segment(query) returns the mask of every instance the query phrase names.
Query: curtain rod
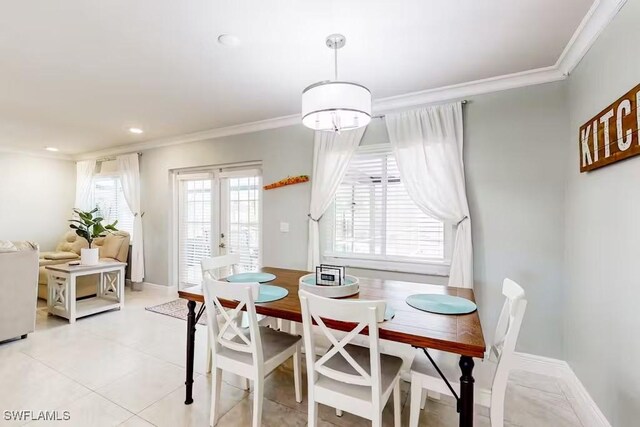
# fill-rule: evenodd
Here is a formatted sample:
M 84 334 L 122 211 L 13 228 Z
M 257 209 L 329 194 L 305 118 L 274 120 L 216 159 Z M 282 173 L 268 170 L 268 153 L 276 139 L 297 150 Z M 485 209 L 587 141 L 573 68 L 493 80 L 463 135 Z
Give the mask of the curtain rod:
M 108 157 L 105 157 L 96 159 L 96 163 L 109 161 L 116 160 L 117 156 L 112 156 Z M 142 156 L 144 154 L 141 152 L 137 152 L 138 156 Z
M 380 119 L 385 118 L 386 115 L 384 114 L 379 115 L 371 116 L 372 119 Z M 462 105 L 464 105 L 468 103 L 470 101 L 466 100 L 461 100 L 463 101 L 460 101 Z

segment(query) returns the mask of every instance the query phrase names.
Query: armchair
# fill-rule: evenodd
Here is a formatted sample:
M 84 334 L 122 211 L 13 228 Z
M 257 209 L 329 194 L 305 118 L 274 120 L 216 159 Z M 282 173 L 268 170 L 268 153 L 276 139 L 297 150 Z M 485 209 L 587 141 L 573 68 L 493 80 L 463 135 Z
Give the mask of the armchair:
M 35 327 L 37 278 L 38 272 L 38 245 L 27 242 L 0 242 L 0 272 L 0 291 L 4 297 L 0 301 L 0 341 L 21 337 L 26 338 L 27 334 L 33 331 Z

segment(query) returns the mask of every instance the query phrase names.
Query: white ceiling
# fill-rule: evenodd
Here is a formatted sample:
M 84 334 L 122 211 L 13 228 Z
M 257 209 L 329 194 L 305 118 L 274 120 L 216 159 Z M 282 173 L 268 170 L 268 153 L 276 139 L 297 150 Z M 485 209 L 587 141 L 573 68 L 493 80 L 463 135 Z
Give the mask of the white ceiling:
M 311 83 L 333 77 L 332 53 L 324 44 L 325 37 L 335 31 L 347 35 L 347 46 L 340 51 L 340 77 L 367 85 L 376 99 L 554 65 L 591 5 L 593 0 L 400 0 L 302 0 L 118 0 L 102 1 L 0 0 L 0 146 L 37 150 L 53 145 L 70 154 L 299 113 L 301 89 Z M 242 40 L 238 48 L 223 47 L 215 41 L 220 33 L 232 33 Z M 146 129 L 142 136 L 129 135 L 127 129 L 134 126 Z

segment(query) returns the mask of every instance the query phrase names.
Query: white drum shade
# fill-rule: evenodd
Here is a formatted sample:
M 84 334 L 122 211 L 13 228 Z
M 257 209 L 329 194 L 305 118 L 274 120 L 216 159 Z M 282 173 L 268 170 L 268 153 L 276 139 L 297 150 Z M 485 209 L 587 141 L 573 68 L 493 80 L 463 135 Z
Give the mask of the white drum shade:
M 337 81 L 326 81 L 309 86 L 302 93 L 302 121 L 305 126 L 315 130 L 330 131 L 354 129 L 365 126 L 371 121 L 371 92 L 365 87 L 356 83 Z

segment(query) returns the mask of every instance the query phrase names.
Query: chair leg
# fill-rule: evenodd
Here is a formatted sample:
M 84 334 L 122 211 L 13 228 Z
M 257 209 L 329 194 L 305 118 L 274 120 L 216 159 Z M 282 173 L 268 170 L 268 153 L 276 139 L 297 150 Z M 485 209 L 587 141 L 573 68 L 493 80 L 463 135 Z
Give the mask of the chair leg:
M 400 384 L 400 380 L 398 379 L 395 384 L 393 393 L 394 403 L 393 401 L 394 409 L 394 427 L 401 427 L 401 407 Z
M 301 386 L 302 382 L 301 361 L 301 345 L 298 341 L 298 343 L 296 351 L 293 356 L 294 380 L 296 402 L 301 403 L 302 401 L 302 390 Z
M 425 389 L 423 389 L 421 393 L 420 409 L 423 410 L 425 408 L 428 395 L 429 394 L 427 390 Z
M 212 355 L 210 334 L 208 333 L 207 332 L 206 350 L 207 354 L 206 367 L 206 372 L 207 374 L 211 373 L 212 369 Z
M 220 410 L 219 403 L 221 391 L 222 370 L 215 368 L 212 373 L 212 397 L 210 419 L 210 426 L 214 426 L 217 422 L 218 414 Z
M 262 409 L 263 405 L 264 383 L 264 378 L 259 376 L 254 379 L 253 383 L 254 387 L 253 392 L 253 424 L 252 422 L 253 427 L 261 427 Z
M 412 375 L 411 387 L 410 406 L 410 418 L 409 427 L 416 427 L 418 426 L 420 411 L 420 403 L 422 399 L 423 389 L 420 381 Z
M 309 400 L 308 409 L 308 427 L 317 427 L 317 426 L 318 404 L 314 402 L 310 401 Z
M 503 427 L 504 423 L 504 395 L 500 398 L 496 398 L 492 395 L 490 410 L 490 417 L 491 427 Z

